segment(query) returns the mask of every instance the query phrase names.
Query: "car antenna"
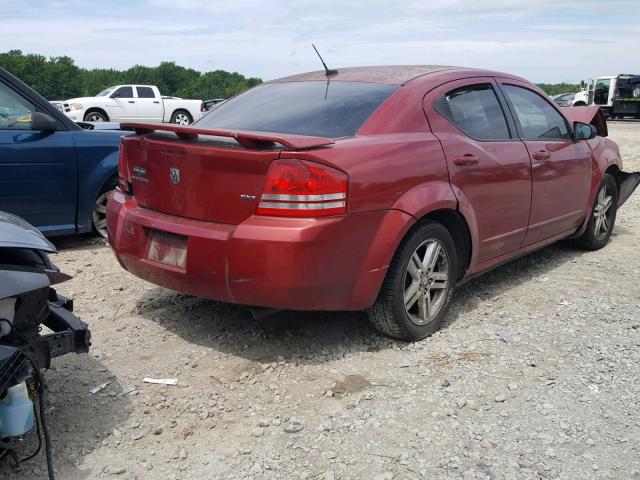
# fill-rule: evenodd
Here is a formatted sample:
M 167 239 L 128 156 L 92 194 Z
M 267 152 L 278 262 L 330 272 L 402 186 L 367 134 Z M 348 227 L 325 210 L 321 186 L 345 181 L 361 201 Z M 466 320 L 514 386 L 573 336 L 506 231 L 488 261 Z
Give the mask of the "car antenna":
M 338 70 L 334 69 L 329 69 L 314 44 L 312 44 L 312 46 L 320 59 L 322 63 L 326 73 L 327 78 L 328 76 L 334 75 L 338 73 Z

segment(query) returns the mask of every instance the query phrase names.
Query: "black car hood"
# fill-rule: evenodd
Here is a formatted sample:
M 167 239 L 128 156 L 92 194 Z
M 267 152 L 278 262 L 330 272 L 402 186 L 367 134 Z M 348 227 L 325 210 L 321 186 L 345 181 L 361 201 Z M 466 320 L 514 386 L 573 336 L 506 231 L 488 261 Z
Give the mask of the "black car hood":
M 0 300 L 12 297 L 46 287 L 50 285 L 49 279 L 45 273 L 15 270 L 0 270 Z
M 0 248 L 23 248 L 53 253 L 57 252 L 55 246 L 48 241 L 41 232 L 36 229 L 20 217 L 4 212 L 0 212 Z

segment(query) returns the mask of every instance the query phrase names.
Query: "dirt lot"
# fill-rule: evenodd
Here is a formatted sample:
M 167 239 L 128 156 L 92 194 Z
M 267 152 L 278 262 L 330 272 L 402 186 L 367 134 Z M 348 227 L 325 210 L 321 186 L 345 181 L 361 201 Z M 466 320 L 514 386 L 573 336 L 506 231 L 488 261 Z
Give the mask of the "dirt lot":
M 509 264 L 470 283 L 458 291 L 447 325 L 438 333 L 421 343 L 406 344 L 378 336 L 361 313 L 282 313 L 256 322 L 228 306 L 177 294 L 137 279 L 120 268 L 108 247 L 95 239 L 63 239 L 55 262 L 75 278 L 58 289 L 75 300 L 76 312 L 90 324 L 95 341 L 91 355 L 61 358 L 47 375 L 51 390 L 48 418 L 53 439 L 54 461 L 61 479 L 377 479 L 623 479 L 640 478 L 640 193 L 621 209 L 611 243 L 600 252 L 585 253 L 564 242 Z M 611 137 L 620 144 L 627 170 L 640 170 L 640 124 L 610 124 Z M 6 463 L 0 466 L 0 477 L 9 479 L 45 477 L 45 462 L 41 456 L 14 474 Z M 178 378 L 177 386 L 143 384 L 145 377 Z M 90 388 L 110 381 L 103 391 L 91 396 Z

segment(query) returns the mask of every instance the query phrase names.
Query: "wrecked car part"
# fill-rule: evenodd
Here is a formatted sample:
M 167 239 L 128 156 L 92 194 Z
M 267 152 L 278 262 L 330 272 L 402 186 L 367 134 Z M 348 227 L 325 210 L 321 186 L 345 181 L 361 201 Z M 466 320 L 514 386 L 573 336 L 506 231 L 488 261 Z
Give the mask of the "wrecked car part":
M 22 382 L 7 389 L 4 395 L 4 398 L 0 399 L 0 438 L 15 437 L 25 434 L 33 428 L 35 416 L 33 409 L 33 403 L 29 396 L 26 382 Z
M 49 435 L 45 417 L 46 391 L 45 380 L 40 370 L 50 368 L 52 359 L 68 353 L 87 353 L 90 346 L 90 333 L 86 324 L 73 314 L 73 302 L 57 293 L 51 286 L 71 278 L 62 272 L 49 260 L 47 253 L 56 253 L 55 247 L 30 225 L 17 217 L 0 211 L 0 459 L 7 457 L 13 460 L 14 466 L 37 456 L 44 444 L 49 478 L 54 478 Z M 17 450 L 24 435 L 35 427 L 39 445 L 35 452 L 28 457 L 19 459 Z M 43 332 L 43 326 L 51 332 Z

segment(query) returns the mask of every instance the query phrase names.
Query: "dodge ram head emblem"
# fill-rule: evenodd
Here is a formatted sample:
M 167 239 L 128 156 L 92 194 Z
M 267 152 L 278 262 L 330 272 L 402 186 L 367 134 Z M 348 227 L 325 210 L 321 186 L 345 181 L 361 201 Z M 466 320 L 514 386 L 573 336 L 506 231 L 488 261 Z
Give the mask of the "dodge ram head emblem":
M 181 181 L 180 173 L 179 169 L 175 168 L 171 168 L 169 172 L 170 179 L 173 184 L 177 184 Z

